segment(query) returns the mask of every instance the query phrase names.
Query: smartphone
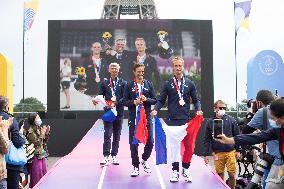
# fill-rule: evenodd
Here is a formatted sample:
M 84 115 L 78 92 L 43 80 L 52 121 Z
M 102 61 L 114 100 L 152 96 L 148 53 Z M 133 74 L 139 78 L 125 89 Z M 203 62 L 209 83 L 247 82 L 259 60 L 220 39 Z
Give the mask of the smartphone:
M 223 120 L 221 119 L 214 119 L 213 122 L 213 128 L 212 137 L 215 139 L 220 138 L 216 136 L 219 136 L 217 135 L 223 134 Z
M 278 91 L 279 90 L 275 89 L 275 96 L 278 97 Z

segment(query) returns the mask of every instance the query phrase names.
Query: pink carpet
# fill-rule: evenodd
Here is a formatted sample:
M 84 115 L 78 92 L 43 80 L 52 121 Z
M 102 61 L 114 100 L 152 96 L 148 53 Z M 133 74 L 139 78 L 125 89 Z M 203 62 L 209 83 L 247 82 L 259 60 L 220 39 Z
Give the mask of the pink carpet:
M 194 189 L 199 188 L 222 189 L 229 188 L 216 174 L 211 171 L 211 168 L 205 165 L 203 159 L 197 156 L 193 156 L 192 164 L 190 170 L 193 179 L 193 183 L 185 183 L 182 177 L 178 183 L 170 183 L 169 179 L 171 172 L 171 167 L 164 165 L 155 166 L 154 160 L 155 154 L 152 152 L 152 157 L 148 160 L 152 169 L 151 175 L 145 174 L 141 166 L 140 169 L 140 175 L 135 178 L 129 177 L 132 169 L 129 145 L 128 142 L 128 130 L 127 121 L 124 120 L 118 157 L 120 161 L 120 166 L 110 165 L 104 169 L 98 164 L 102 160 L 103 126 L 102 121 L 98 120 L 71 153 L 60 159 L 39 182 L 34 188 L 39 189 L 92 189 L 96 188 L 111 189 L 139 189 L 178 188 Z

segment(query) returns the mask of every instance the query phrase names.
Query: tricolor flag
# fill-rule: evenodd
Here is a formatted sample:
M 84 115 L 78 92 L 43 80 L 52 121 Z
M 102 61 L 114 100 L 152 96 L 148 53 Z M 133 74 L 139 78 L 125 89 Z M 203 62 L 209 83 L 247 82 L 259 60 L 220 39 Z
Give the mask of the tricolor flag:
M 104 121 L 108 122 L 112 122 L 116 119 L 117 113 L 117 111 L 115 107 L 114 107 L 110 109 L 103 114 L 102 119 Z M 99 95 L 97 96 L 93 99 L 102 105 L 104 106 L 108 106 L 106 105 L 110 102 L 105 101 L 104 97 L 102 96 L 104 95 Z
M 144 107 L 143 105 L 138 105 L 137 109 L 136 114 L 135 126 L 133 139 L 132 144 L 138 144 L 138 142 L 143 143 L 145 145 L 146 145 L 148 138 L 147 120 L 147 119 Z
M 182 156 L 183 162 L 187 163 L 191 162 L 191 159 L 194 152 L 195 147 L 195 143 L 198 132 L 204 119 L 202 115 L 197 115 L 197 116 L 184 125 L 180 126 L 169 126 L 164 123 L 161 123 L 160 119 L 156 115 L 155 120 L 155 139 L 156 161 L 156 165 L 171 163 L 180 161 Z

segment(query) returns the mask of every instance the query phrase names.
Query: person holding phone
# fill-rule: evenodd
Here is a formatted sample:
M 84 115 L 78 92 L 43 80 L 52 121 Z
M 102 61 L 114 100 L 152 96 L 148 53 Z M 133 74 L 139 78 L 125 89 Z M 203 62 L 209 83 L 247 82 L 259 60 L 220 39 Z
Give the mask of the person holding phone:
M 228 137 L 224 134 L 220 135 L 218 141 L 224 144 L 237 145 L 243 146 L 246 145 L 252 145 L 270 141 L 274 140 L 278 140 L 279 144 L 279 149 L 281 157 L 281 161 L 284 162 L 284 99 L 277 99 L 271 103 L 269 108 L 270 112 L 270 118 L 276 123 L 277 127 L 262 131 L 257 133 L 247 134 L 243 134 L 232 137 Z M 284 189 L 284 164 L 278 165 L 273 163 L 269 172 L 266 182 L 266 189 Z
M 10 140 L 16 148 L 18 148 L 22 147 L 25 143 L 25 138 L 22 137 L 19 131 L 19 124 L 18 122 L 10 112 L 9 107 L 9 99 L 5 96 L 0 95 L 0 117 L 1 115 L 3 120 L 11 120 L 12 122 L 8 130 Z M 19 187 L 19 183 L 20 171 L 22 171 L 22 166 L 6 163 L 7 173 L 7 188 L 18 189 Z
M 215 140 L 218 135 L 224 134 L 227 136 L 235 136 L 239 134 L 239 128 L 235 119 L 230 116 L 226 115 L 226 110 L 225 112 L 226 107 L 225 103 L 221 100 L 217 100 L 214 105 L 215 116 L 211 118 L 206 122 L 205 129 L 205 134 L 204 143 L 205 147 L 204 152 L 204 160 L 207 165 L 209 162 L 208 157 L 210 154 L 210 146 L 213 152 L 215 167 L 216 171 L 221 178 L 224 179 L 224 171 L 226 166 L 228 173 L 229 177 L 228 184 L 231 188 L 235 188 L 236 184 L 236 158 L 240 158 L 240 153 L 236 151 L 235 145 L 231 145 L 223 144 Z

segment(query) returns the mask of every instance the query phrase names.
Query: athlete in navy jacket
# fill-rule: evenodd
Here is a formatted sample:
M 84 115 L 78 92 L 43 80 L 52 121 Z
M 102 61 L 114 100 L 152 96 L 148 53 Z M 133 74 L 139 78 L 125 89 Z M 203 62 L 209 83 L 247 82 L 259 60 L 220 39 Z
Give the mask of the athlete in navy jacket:
M 136 112 L 139 105 L 143 105 L 145 110 L 147 122 L 148 135 L 148 139 L 144 148 L 144 152 L 142 155 L 142 161 L 141 163 L 146 173 L 151 173 L 151 169 L 147 163 L 147 159 L 150 157 L 153 147 L 153 127 L 150 113 L 152 104 L 153 106 L 156 102 L 156 98 L 154 89 L 153 84 L 149 81 L 144 79 L 144 71 L 145 67 L 142 63 L 138 63 L 134 65 L 133 71 L 135 78 L 127 84 L 124 94 L 124 105 L 128 107 L 129 113 L 129 140 L 131 153 L 132 163 L 133 167 L 134 165 L 134 169 L 130 176 L 134 177 L 139 176 L 139 165 L 138 148 L 138 144 L 132 144 L 133 140 L 135 127 Z

